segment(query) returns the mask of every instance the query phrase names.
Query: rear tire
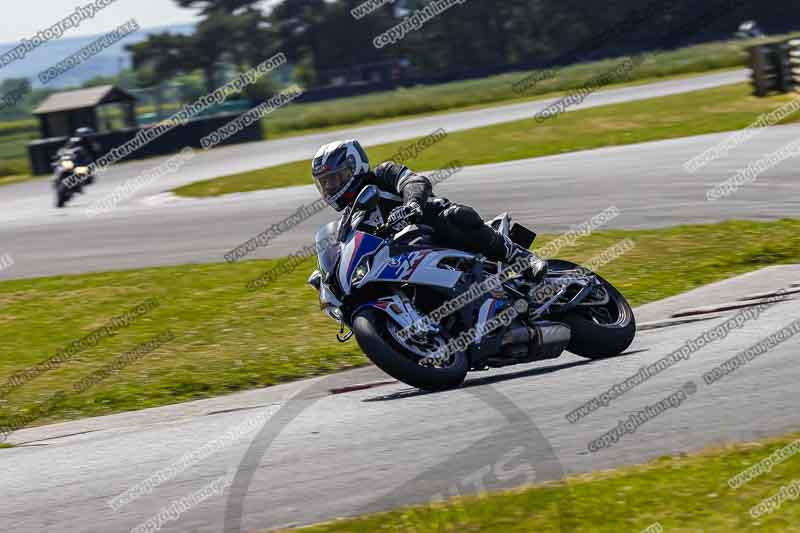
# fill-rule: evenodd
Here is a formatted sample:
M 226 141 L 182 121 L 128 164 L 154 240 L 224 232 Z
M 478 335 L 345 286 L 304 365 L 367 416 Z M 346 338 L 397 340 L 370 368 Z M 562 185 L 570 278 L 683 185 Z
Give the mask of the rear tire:
M 374 309 L 367 309 L 358 313 L 353 322 L 353 332 L 362 350 L 373 363 L 389 375 L 411 386 L 428 391 L 438 391 L 456 388 L 464 381 L 469 366 L 466 355 L 462 353 L 454 354 L 452 363 L 444 369 L 418 365 L 414 360 L 417 356 L 407 353 L 396 343 L 387 330 L 386 323 L 387 319 L 386 315 Z
M 580 308 L 561 315 L 557 315 L 555 319 L 568 325 L 573 332 L 567 350 L 579 356 L 591 359 L 600 359 L 612 357 L 622 354 L 633 342 L 636 331 L 635 317 L 630 305 L 622 294 L 609 282 L 597 274 L 594 274 L 603 284 L 609 295 L 610 300 L 608 305 L 612 307 L 614 322 L 609 324 L 600 324 L 591 319 L 586 313 L 586 308 Z M 549 271 L 570 270 L 579 266 L 567 261 L 556 260 L 548 262 Z

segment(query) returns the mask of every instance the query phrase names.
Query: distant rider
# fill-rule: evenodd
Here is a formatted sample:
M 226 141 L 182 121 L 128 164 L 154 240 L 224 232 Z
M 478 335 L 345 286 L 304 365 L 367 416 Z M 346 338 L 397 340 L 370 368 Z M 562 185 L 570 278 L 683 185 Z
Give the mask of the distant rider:
M 74 133 L 60 151 L 72 151 L 74 155 L 74 162 L 76 166 L 88 166 L 95 161 L 100 155 L 100 148 L 98 144 L 92 140 L 96 132 L 91 127 L 79 127 Z M 90 184 L 95 180 L 91 174 L 86 184 Z

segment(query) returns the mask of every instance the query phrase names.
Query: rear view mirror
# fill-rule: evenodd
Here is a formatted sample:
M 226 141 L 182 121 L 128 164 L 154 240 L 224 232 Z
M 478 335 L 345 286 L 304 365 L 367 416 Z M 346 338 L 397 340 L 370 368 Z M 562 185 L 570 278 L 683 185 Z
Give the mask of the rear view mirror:
M 374 185 L 368 185 L 361 190 L 354 203 L 355 209 L 363 211 L 372 211 L 378 206 L 379 194 L 378 188 Z

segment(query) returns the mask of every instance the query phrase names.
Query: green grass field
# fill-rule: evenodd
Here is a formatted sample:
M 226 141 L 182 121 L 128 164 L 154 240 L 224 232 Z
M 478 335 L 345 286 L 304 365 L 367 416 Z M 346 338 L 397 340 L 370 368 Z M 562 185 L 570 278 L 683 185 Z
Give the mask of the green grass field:
M 13 176 L 30 176 L 30 165 L 27 156 L 27 147 L 30 142 L 38 137 L 38 131 L 32 130 L 5 134 L 0 131 L 0 177 Z
M 34 178 L 28 174 L 11 174 L 11 175 L 0 176 L 0 186 L 7 185 L 24 181 L 27 181 Z M 44 178 L 42 175 L 37 178 Z
M 15 419 L 45 409 L 32 424 L 140 409 L 261 387 L 367 364 L 354 341 L 341 346 L 334 338 L 338 326 L 319 311 L 316 293 L 305 282 L 315 263 L 310 259 L 266 288 L 250 293 L 244 285 L 282 260 L 258 260 L 232 264 L 189 265 L 116 272 L 0 282 L 0 338 L 4 339 L 3 356 L 0 360 L 0 389 L 13 374 L 52 357 L 60 349 L 106 324 L 109 320 L 151 297 L 159 300 L 160 306 L 96 345 L 77 353 L 73 358 L 33 379 L 8 395 L 0 395 L 0 429 Z M 641 231 L 600 231 L 578 241 L 574 247 L 563 249 L 557 256 L 582 262 L 626 238 L 634 239 L 636 247 L 600 270 L 636 305 L 649 302 L 768 265 L 800 262 L 800 219 L 771 222 L 737 222 Z M 177 338 L 114 373 L 84 392 L 73 393 L 72 386 L 86 376 L 101 369 L 123 353 L 169 329 Z M 47 400 L 61 390 L 67 397 L 54 403 Z M 543 236 L 536 246 L 543 246 L 549 239 Z
M 20 120 L 0 122 L 0 176 L 7 176 L 13 174 L 30 174 L 30 169 L 27 157 L 27 143 L 39 137 L 38 122 L 32 119 Z
M 301 529 L 307 533 L 388 533 L 397 532 L 432 533 L 444 532 L 519 533 L 573 531 L 577 533 L 602 533 L 641 532 L 657 523 L 665 532 L 688 533 L 702 532 L 707 533 L 745 531 L 774 533 L 800 531 L 800 504 L 787 498 L 773 513 L 753 519 L 749 510 L 796 480 L 800 484 L 800 458 L 791 458 L 737 489 L 727 486 L 728 479 L 764 459 L 777 450 L 795 441 L 795 436 L 733 446 L 680 457 L 663 457 L 644 465 L 568 478 L 565 482 L 548 484 L 499 493 L 486 493 L 423 506 L 409 507 L 367 517 L 348 519 Z
M 794 98 L 791 94 L 759 99 L 752 96 L 748 84 L 738 84 L 700 91 L 569 112 L 541 123 L 534 118 L 451 133 L 443 140 L 437 143 L 406 164 L 419 170 L 441 168 L 454 159 L 465 165 L 474 165 L 530 158 L 609 146 L 630 144 L 740 129 L 749 125 L 761 114 L 771 111 Z M 203 197 L 310 183 L 310 159 L 268 168 L 201 181 L 174 190 L 180 196 Z M 368 148 L 370 159 L 376 163 L 388 159 L 414 141 L 402 141 Z M 782 123 L 800 122 L 800 112 L 787 117 Z

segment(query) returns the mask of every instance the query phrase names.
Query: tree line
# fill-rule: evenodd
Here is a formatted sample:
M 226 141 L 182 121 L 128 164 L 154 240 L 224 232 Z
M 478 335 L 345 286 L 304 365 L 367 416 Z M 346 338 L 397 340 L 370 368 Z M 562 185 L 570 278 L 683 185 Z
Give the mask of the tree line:
M 306 88 L 400 77 L 436 81 L 483 76 L 516 69 L 538 69 L 658 49 L 669 49 L 707 41 L 732 38 L 741 21 L 755 19 L 768 34 L 787 33 L 800 27 L 800 2 L 785 0 L 763 0 L 759 3 L 736 0 L 496 0 L 282 0 L 265 11 L 262 0 L 173 0 L 179 6 L 200 11 L 200 20 L 191 34 L 163 32 L 149 35 L 145 41 L 127 47 L 132 56 L 133 69 L 113 79 L 106 78 L 89 81 L 84 86 L 121 82 L 125 87 L 148 87 L 179 78 L 196 96 L 211 91 L 229 79 L 280 51 L 285 53 L 293 67 L 280 82 L 297 81 Z M 391 45 L 375 47 L 375 38 L 431 4 L 443 2 L 452 4 L 417 31 L 410 31 Z M 0 119 L 22 118 L 51 91 L 35 88 L 18 104 L 0 104 Z M 267 79 L 245 90 L 245 99 L 266 99 L 279 89 L 274 82 Z M 9 79 L 0 84 L 2 94 L 13 94 L 24 80 Z
M 731 38 L 742 20 L 755 19 L 770 33 L 787 32 L 800 18 L 800 3 L 784 0 L 767 0 L 757 3 L 738 0 L 669 0 L 466 0 L 453 6 L 394 44 L 379 48 L 373 45 L 374 38 L 436 0 L 374 1 L 375 11 L 357 17 L 352 13 L 367 0 L 282 0 L 267 13 L 259 7 L 260 0 L 174 0 L 182 7 L 199 9 L 203 17 L 192 35 L 163 33 L 151 36 L 148 40 L 130 47 L 138 74 L 143 82 L 156 82 L 190 71 L 202 72 L 208 90 L 216 86 L 225 64 L 242 70 L 281 50 L 294 62 L 294 76 L 306 85 L 325 85 L 364 70 L 365 65 L 393 64 L 403 69 L 403 75 L 425 76 L 507 70 L 514 67 L 542 67 L 660 48 L 670 48 L 709 40 Z

